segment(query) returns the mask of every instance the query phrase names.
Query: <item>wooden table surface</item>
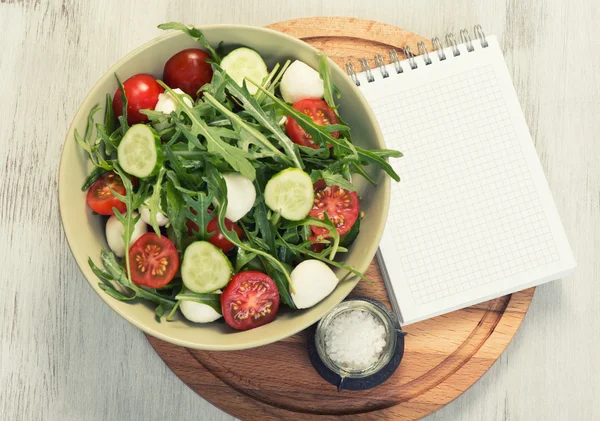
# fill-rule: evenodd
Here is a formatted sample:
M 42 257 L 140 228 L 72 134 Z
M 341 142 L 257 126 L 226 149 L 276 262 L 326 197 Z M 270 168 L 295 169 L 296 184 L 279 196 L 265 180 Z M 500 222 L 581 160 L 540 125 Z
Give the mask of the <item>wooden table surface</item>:
M 302 16 L 341 15 L 382 21 L 428 37 L 481 23 L 486 31 L 498 35 L 541 160 L 579 266 L 574 276 L 539 288 L 519 333 L 501 358 L 479 382 L 459 398 L 426 420 L 591 420 L 600 418 L 600 306 L 600 148 L 600 61 L 597 25 L 600 20 L 600 3 L 596 0 L 565 2 L 561 0 L 415 1 L 378 0 L 282 1 L 115 0 L 93 1 L 59 0 L 0 0 L 0 180 L 0 255 L 4 256 L 0 300 L 0 418 L 8 420 L 230 420 L 234 419 L 201 399 L 169 371 L 141 333 L 118 316 L 89 289 L 70 254 L 59 220 L 57 200 L 57 170 L 60 151 L 70 120 L 92 84 L 121 56 L 160 33 L 156 24 L 174 19 L 198 24 L 235 23 L 261 25 Z

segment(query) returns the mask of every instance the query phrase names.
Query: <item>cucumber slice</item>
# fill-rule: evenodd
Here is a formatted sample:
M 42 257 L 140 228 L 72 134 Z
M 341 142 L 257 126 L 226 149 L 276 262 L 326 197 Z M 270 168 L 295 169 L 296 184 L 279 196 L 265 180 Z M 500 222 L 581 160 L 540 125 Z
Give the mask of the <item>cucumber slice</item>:
M 222 59 L 221 66 L 226 72 L 238 85 L 242 86 L 244 78 L 250 79 L 257 83 L 261 83 L 268 75 L 267 67 L 261 56 L 255 50 L 243 47 L 234 50 Z M 247 88 L 250 94 L 254 95 L 257 92 L 258 88 L 247 81 Z
M 181 274 L 183 282 L 186 288 L 196 293 L 209 293 L 226 286 L 230 279 L 233 271 L 231 263 L 221 250 L 210 243 L 205 241 L 197 241 L 188 246 L 184 254 L 181 269 Z
M 314 191 L 312 182 L 310 176 L 299 168 L 288 168 L 273 176 L 268 182 L 265 189 L 265 202 L 270 209 L 281 214 L 286 219 L 293 221 L 301 220 L 307 216 L 312 208 L 314 200 Z
M 163 162 L 160 137 L 154 129 L 144 124 L 137 124 L 130 127 L 121 141 L 118 147 L 118 162 L 125 172 L 136 177 L 141 178 L 148 177 L 157 173 Z

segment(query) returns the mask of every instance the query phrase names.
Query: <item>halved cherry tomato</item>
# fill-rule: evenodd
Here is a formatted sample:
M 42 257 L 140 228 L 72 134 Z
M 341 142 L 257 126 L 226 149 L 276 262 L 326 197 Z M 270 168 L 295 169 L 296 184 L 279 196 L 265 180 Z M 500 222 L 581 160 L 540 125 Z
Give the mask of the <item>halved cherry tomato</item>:
M 129 252 L 131 275 L 131 279 L 133 283 L 153 288 L 158 288 L 167 285 L 174 277 L 179 267 L 180 262 L 179 255 L 173 243 L 164 235 L 159 238 L 154 232 L 150 232 L 143 235 L 130 247 Z
M 221 295 L 221 306 L 224 318 L 227 324 L 233 328 L 239 330 L 248 330 L 269 323 L 274 319 L 279 307 L 280 299 L 277 287 L 273 280 L 266 274 L 256 271 L 245 271 L 234 275 L 226 287 Z
M 207 223 L 207 233 L 215 233 L 207 240 L 213 245 L 220 248 L 225 253 L 230 252 L 235 245 L 224 237 L 218 227 L 217 216 Z M 227 229 L 235 231 L 241 240 L 243 237 L 243 231 L 239 226 L 225 217 L 225 225 Z M 188 237 L 199 231 L 198 225 L 193 221 L 188 219 L 186 222 Z M 196 210 L 190 209 L 192 213 L 196 214 Z
M 115 197 L 111 191 L 111 189 L 118 193 L 125 196 L 126 190 L 120 177 L 112 171 L 105 174 L 92 184 L 87 193 L 86 200 L 87 204 L 97 213 L 103 215 L 114 215 L 113 208 L 115 208 L 122 213 L 126 211 L 126 204 Z
M 314 184 L 315 194 L 314 206 L 308 215 L 323 220 L 325 211 L 329 218 L 334 224 L 340 236 L 345 233 L 353 226 L 357 219 L 360 210 L 358 196 L 356 192 L 351 192 L 337 186 L 327 186 L 323 180 L 321 180 Z M 329 231 L 324 227 L 310 226 L 316 240 L 320 237 L 328 237 Z
M 196 98 L 198 90 L 205 84 L 212 80 L 213 72 L 211 65 L 205 61 L 211 57 L 205 51 L 193 48 L 180 51 L 171 57 L 165 64 L 163 74 L 163 79 L 168 86 L 174 89 L 179 88 L 193 98 Z
M 320 99 L 303 99 L 293 104 L 293 108 L 311 117 L 315 123 L 325 126 L 325 125 L 338 124 L 339 120 L 335 113 L 326 102 Z M 297 144 L 315 149 L 320 147 L 312 141 L 312 136 L 306 133 L 293 118 L 288 117 L 286 125 L 286 132 L 293 142 Z M 336 139 L 340 136 L 337 131 L 330 134 Z
M 147 109 L 154 109 L 158 101 L 158 95 L 164 92 L 164 88 L 157 82 L 155 78 L 147 74 L 137 74 L 126 80 L 123 85 L 128 102 L 127 109 L 127 120 L 130 125 L 149 121 L 147 116 L 139 112 L 140 110 Z M 118 117 L 122 115 L 122 108 L 121 93 L 118 87 L 112 100 L 113 109 L 115 116 Z

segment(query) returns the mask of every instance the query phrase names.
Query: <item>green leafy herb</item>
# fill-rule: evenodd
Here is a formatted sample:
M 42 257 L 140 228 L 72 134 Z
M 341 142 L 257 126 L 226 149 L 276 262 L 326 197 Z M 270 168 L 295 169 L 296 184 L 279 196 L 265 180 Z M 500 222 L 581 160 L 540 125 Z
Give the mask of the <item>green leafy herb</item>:
M 87 152 L 91 162 L 97 167 L 99 167 L 107 171 L 112 170 L 112 165 L 105 160 L 100 149 L 101 143 L 98 138 L 96 141 L 92 141 L 92 137 L 94 128 L 94 115 L 101 109 L 97 106 L 90 111 L 88 116 L 86 129 L 82 138 L 76 129 L 74 132 L 75 139 L 82 149 L 83 149 Z
M 128 100 L 126 96 L 124 87 L 120 79 L 116 73 L 114 75 L 117 81 L 118 85 L 118 89 L 120 93 L 120 97 L 122 102 L 122 114 L 118 118 L 120 125 L 121 132 L 121 136 L 124 136 L 126 132 L 129 128 L 128 121 Z
M 98 268 L 92 260 L 88 258 L 88 262 L 92 270 L 102 281 L 99 285 L 100 288 L 114 298 L 123 301 L 131 301 L 138 298 L 152 302 L 162 307 L 158 312 L 164 312 L 164 309 L 170 309 L 177 305 L 175 301 L 159 293 L 153 289 L 136 285 L 130 282 L 123 268 L 117 261 L 114 254 L 102 248 L 101 257 L 105 270 Z M 118 284 L 124 291 L 128 291 L 127 293 L 121 292 L 115 284 Z
M 220 301 L 220 294 L 208 293 L 195 293 L 187 291 L 188 292 L 176 294 L 175 299 L 179 301 L 189 301 L 207 305 L 214 309 L 217 313 L 222 314 L 221 306 Z
M 216 52 L 207 41 L 205 37 L 202 32 L 198 29 L 191 25 L 187 26 L 181 23 L 175 22 L 169 22 L 158 25 L 158 28 L 164 30 L 170 30 L 170 29 L 182 31 L 200 43 L 203 48 L 208 51 L 212 58 L 215 63 L 220 63 L 221 59 Z
M 293 108 L 260 86 L 250 81 L 268 96 L 273 100 L 273 102 L 286 111 L 306 132 L 312 136 L 313 141 L 319 145 L 325 145 L 329 142 L 343 151 L 348 151 L 352 152 L 355 150 L 359 158 L 364 160 L 377 166 L 383 170 L 396 181 L 400 180 L 399 176 L 391 166 L 379 153 L 354 146 L 345 139 L 336 139 L 331 136 L 330 132 L 340 130 L 348 130 L 349 128 L 344 125 L 337 125 L 321 126 L 315 123 L 312 118 Z
M 351 191 L 356 191 L 355 187 L 346 179 L 340 174 L 334 174 L 326 170 L 313 170 L 310 175 L 313 184 L 320 180 L 324 180 L 327 186 L 338 186 L 346 190 Z
M 289 223 L 284 226 L 286 228 L 291 228 L 301 226 L 315 226 L 324 228 L 329 231 L 327 237 L 330 237 L 334 240 L 332 248 L 330 251 L 330 259 L 334 259 L 340 242 L 340 236 L 337 230 L 335 225 L 329 218 L 325 212 L 324 217 L 324 221 L 313 217 L 308 217 L 303 220 Z
M 272 154 L 272 156 L 276 157 L 290 164 L 294 161 L 280 151 L 259 131 L 254 128 L 237 115 L 222 105 L 211 95 L 205 92 L 204 96 L 205 100 L 230 120 L 233 125 L 238 127 L 238 129 L 250 135 L 253 139 L 253 140 L 245 144 L 245 150 L 248 150 L 248 143 L 253 143 L 265 149 L 268 149 Z
M 101 167 L 94 167 L 94 168 L 91 173 L 87 176 L 81 188 L 82 191 L 86 191 L 90 188 L 92 184 L 108 172 L 107 170 Z
M 250 94 L 245 86 L 241 87 L 225 73 L 223 73 L 224 77 L 227 82 L 227 89 L 241 104 L 245 111 L 255 119 L 260 124 L 271 132 L 278 141 L 280 145 L 293 162 L 295 167 L 304 168 L 291 140 L 282 130 L 278 123 L 269 117 L 259 104 L 255 98 Z M 213 65 L 215 72 L 224 72 L 220 67 Z M 261 86 L 261 90 L 272 94 Z
M 124 231 L 122 236 L 124 244 L 124 250 L 129 250 L 135 225 L 139 220 L 141 216 L 140 214 L 135 214 L 135 210 L 139 207 L 143 200 L 140 194 L 134 193 L 133 186 L 129 177 L 120 167 L 117 163 L 114 170 L 120 177 L 125 188 L 125 195 L 122 195 L 111 189 L 112 194 L 126 205 L 126 210 L 124 215 L 115 208 L 113 208 L 115 216 L 124 227 Z M 125 263 L 127 278 L 131 285 L 129 253 L 125 252 Z
M 161 238 L 161 233 L 160 228 L 158 224 L 157 217 L 157 213 L 163 213 L 161 206 L 161 199 L 162 181 L 164 176 L 166 172 L 166 168 L 164 166 L 160 168 L 155 184 L 153 188 L 152 195 L 148 199 L 146 205 L 150 214 L 150 224 L 158 237 Z
M 239 248 L 237 252 L 235 263 L 235 272 L 239 272 L 243 268 L 249 263 L 257 257 L 257 253 L 249 252 L 244 248 Z M 248 248 L 252 248 L 251 247 L 248 243 Z
M 186 220 L 186 205 L 181 193 L 178 189 L 180 186 L 179 180 L 173 171 L 167 171 L 167 180 L 165 184 L 166 198 L 166 209 L 169 220 L 170 226 L 168 231 L 170 240 L 172 240 L 180 255 L 183 251 L 183 241 L 185 234 L 187 231 Z
M 320 52 L 318 56 L 320 60 L 319 67 L 319 73 L 324 84 L 324 99 L 329 106 L 335 109 L 336 105 L 334 99 L 334 93 L 338 100 L 341 96 L 339 91 L 332 82 L 331 77 L 329 70 L 329 65 L 327 56 L 324 53 Z
M 195 115 L 192 108 L 187 105 L 182 99 L 183 95 L 177 94 L 166 85 L 159 81 L 166 91 L 171 94 L 178 104 L 180 108 L 187 116 L 191 122 L 191 126 L 188 131 L 195 136 L 201 135 L 206 139 L 208 152 L 222 157 L 230 164 L 232 168 L 251 180 L 255 179 L 255 170 L 251 163 L 248 161 L 244 151 L 223 141 L 216 128 L 208 126 L 203 120 Z
M 207 194 L 204 192 L 194 192 L 178 187 L 182 197 L 185 202 L 186 206 L 183 211 L 186 218 L 194 223 L 198 227 L 198 231 L 194 231 L 195 239 L 206 241 L 215 233 L 208 233 L 207 230 L 208 223 L 214 218 L 209 211 L 213 197 L 212 193 Z

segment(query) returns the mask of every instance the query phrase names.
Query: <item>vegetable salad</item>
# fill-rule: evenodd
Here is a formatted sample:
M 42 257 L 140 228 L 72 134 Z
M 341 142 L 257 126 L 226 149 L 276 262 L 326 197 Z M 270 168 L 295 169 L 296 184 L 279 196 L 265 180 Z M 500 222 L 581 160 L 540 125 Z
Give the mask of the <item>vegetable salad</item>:
M 222 317 L 233 329 L 246 330 L 271 322 L 282 305 L 296 310 L 311 307 L 330 294 L 339 282 L 330 267 L 344 268 L 362 279 L 363 274 L 335 259 L 358 237 L 361 216 L 360 201 L 352 183 L 352 175 L 359 175 L 374 183 L 364 168 L 373 164 L 398 181 L 399 177 L 385 159 L 402 155 L 394 150 L 366 150 L 353 144 L 349 128 L 339 116 L 334 102 L 341 97 L 331 81 L 326 57 L 321 54 L 318 72 L 301 61 L 279 63 L 269 70 L 258 51 L 243 47 L 231 50 L 211 47 L 200 30 L 177 23 L 166 23 L 158 28 L 182 30 L 197 41 L 199 47 L 179 51 L 165 63 L 161 81 L 148 74 L 137 74 L 122 82 L 115 74 L 119 88 L 106 98 L 103 123 L 95 123 L 94 117 L 101 107 L 91 109 L 85 134 L 75 133 L 75 138 L 94 165 L 82 189 L 87 192 L 86 201 L 94 213 L 105 216 L 107 249 L 101 250 L 102 269 L 89 259 L 90 266 L 100 280 L 99 287 L 113 298 L 124 301 L 144 300 L 155 304 L 157 320 L 171 320 L 179 309 L 185 318 L 194 323 L 210 323 Z

